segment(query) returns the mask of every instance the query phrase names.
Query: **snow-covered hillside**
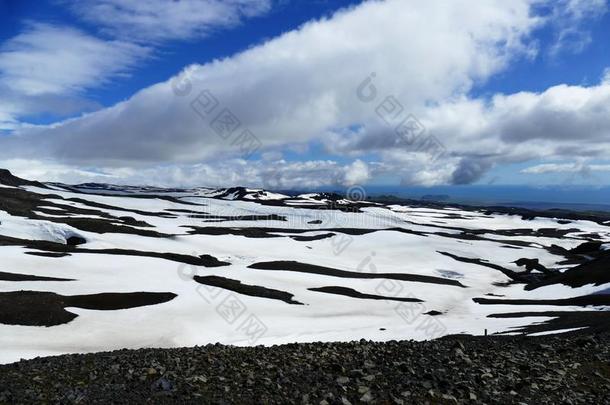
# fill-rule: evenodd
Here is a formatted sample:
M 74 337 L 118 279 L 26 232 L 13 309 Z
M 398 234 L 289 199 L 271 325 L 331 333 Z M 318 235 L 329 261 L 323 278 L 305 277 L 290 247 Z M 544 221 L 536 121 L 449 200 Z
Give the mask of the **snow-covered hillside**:
M 244 345 L 315 341 L 429 339 L 456 333 L 544 333 L 592 327 L 607 327 L 610 301 L 610 219 L 604 217 L 542 214 L 538 216 L 516 210 L 491 210 L 427 205 L 354 202 L 323 194 L 292 196 L 245 188 L 180 190 L 91 184 L 72 186 L 26 181 L 0 170 L 0 363 L 38 356 L 128 348 L 191 346 L 217 342 Z

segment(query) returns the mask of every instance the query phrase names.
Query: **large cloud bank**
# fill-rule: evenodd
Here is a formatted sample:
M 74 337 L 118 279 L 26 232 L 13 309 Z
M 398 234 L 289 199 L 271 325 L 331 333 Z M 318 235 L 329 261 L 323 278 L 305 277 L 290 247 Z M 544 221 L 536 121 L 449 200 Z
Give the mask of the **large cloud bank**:
M 50 173 L 66 175 L 70 167 L 97 167 L 113 180 L 138 181 L 142 172 L 150 183 L 174 182 L 200 184 L 221 181 L 264 186 L 270 176 L 283 177 L 281 185 L 329 183 L 353 184 L 389 174 L 398 175 L 408 184 L 472 183 L 478 180 L 495 165 L 541 159 L 563 159 L 577 156 L 602 157 L 610 152 L 610 76 L 590 87 L 557 85 L 541 93 L 499 94 L 483 100 L 470 97 L 472 88 L 507 68 L 516 58 L 534 58 L 538 50 L 531 34 L 555 15 L 538 16 L 533 10 L 543 2 L 531 0 L 498 1 L 481 0 L 474 9 L 470 0 L 390 1 L 370 1 L 306 25 L 239 54 L 202 65 L 191 65 L 175 77 L 145 89 L 117 105 L 50 126 L 23 128 L 0 142 L 0 157 L 17 166 L 45 161 Z M 328 152 L 353 160 L 348 164 L 317 160 L 290 163 L 282 159 L 281 150 L 304 150 L 312 142 L 319 142 Z M 431 156 L 430 150 L 416 147 L 397 130 L 402 122 L 414 124 L 411 135 L 432 136 L 442 144 L 444 153 Z M 563 1 L 575 11 L 564 18 L 562 30 L 576 29 L 579 13 L 591 13 L 591 3 Z M 69 179 L 82 179 L 84 173 L 75 171 Z M 360 157 L 375 155 L 366 163 Z

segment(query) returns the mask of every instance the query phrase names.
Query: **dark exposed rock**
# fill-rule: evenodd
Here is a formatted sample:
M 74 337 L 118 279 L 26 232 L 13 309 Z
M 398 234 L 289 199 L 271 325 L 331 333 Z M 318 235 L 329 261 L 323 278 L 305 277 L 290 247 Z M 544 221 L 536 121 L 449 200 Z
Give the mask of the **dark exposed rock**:
M 602 245 L 602 243 L 601 242 L 593 241 L 589 241 L 591 242 L 586 242 L 581 244 L 575 248 L 571 249 L 569 252 L 573 254 L 588 254 L 595 253 L 599 252 Z
M 357 291 L 353 289 L 344 287 L 336 286 L 328 286 L 330 287 L 309 288 L 310 291 L 321 292 L 331 294 L 341 295 L 353 298 L 362 299 L 385 300 L 397 301 L 404 302 L 423 302 L 422 300 L 415 298 L 394 297 L 390 297 L 370 294 L 365 294 Z
M 86 239 L 82 237 L 76 236 L 70 236 L 66 241 L 67 245 L 72 246 L 76 246 L 81 245 L 86 243 Z
M 336 234 L 334 233 L 325 233 L 323 234 L 307 236 L 290 236 L 293 240 L 300 241 L 313 241 L 325 239 L 330 238 L 336 236 Z
M 424 342 L 407 341 L 378 343 L 362 340 L 358 342 L 293 344 L 268 347 L 231 347 L 218 344 L 192 348 L 125 350 L 107 353 L 72 355 L 34 359 L 0 367 L 0 403 L 93 403 L 217 404 L 248 403 L 281 404 L 292 403 L 315 404 L 441 404 L 460 403 L 602 404 L 610 402 L 610 336 L 605 333 L 597 335 L 581 334 L 524 338 L 499 336 L 481 337 L 455 336 Z
M 0 210 L 6 211 L 11 215 L 32 219 L 36 219 L 65 224 L 80 230 L 98 233 L 122 233 L 153 237 L 170 237 L 171 235 L 162 234 L 148 229 L 141 229 L 131 226 L 127 226 L 126 223 L 134 224 L 132 220 L 115 217 L 105 212 L 98 210 L 79 208 L 71 205 L 52 202 L 48 199 L 70 201 L 91 206 L 101 205 L 105 208 L 124 211 L 125 209 L 96 203 L 79 199 L 63 199 L 60 195 L 50 194 L 41 194 L 28 191 L 18 188 L 10 188 L 0 187 Z M 74 214 L 83 215 L 93 215 L 100 218 L 77 218 L 70 216 Z M 142 222 L 138 222 L 138 226 L 151 226 Z M 44 207 L 52 207 L 57 209 L 51 210 Z M 48 214 L 43 216 L 36 212 Z
M 287 221 L 286 217 L 274 214 L 268 215 L 254 215 L 232 216 L 220 216 L 216 215 L 206 214 L 197 213 L 188 215 L 189 218 L 201 219 L 205 219 L 205 222 L 217 222 L 240 221 Z
M 486 267 L 496 270 L 500 271 L 508 277 L 515 281 L 525 283 L 529 281 L 532 277 L 536 277 L 536 275 L 530 275 L 529 279 L 528 277 L 499 265 L 477 258 L 467 258 L 446 252 L 439 251 L 437 252 L 441 254 L 452 258 L 457 261 L 468 263 L 475 264 Z
M 54 257 L 61 257 L 70 253 L 95 254 L 103 254 L 159 258 L 176 262 L 186 265 L 210 267 L 228 266 L 230 263 L 219 260 L 210 255 L 193 256 L 168 252 L 152 252 L 124 249 L 87 249 L 76 246 L 47 241 L 35 240 L 26 240 L 0 235 L 0 246 L 23 246 L 27 248 L 41 250 L 40 255 L 46 255 L 50 254 Z M 25 252 L 32 255 L 35 252 Z
M 583 333 L 610 332 L 610 311 L 577 311 L 573 312 L 567 311 L 532 311 L 530 312 L 518 312 L 494 314 L 487 316 L 491 318 L 517 318 L 540 317 L 548 317 L 553 318 L 547 321 L 528 325 L 511 330 L 511 332 L 524 333 L 532 333 L 549 332 L 577 328 Z
M 547 277 L 527 285 L 525 290 L 532 290 L 544 286 L 556 284 L 563 284 L 574 288 L 583 286 L 589 284 L 600 285 L 610 283 L 610 250 L 600 252 L 597 258 L 571 268 L 561 273 Z
M 16 282 L 25 281 L 75 281 L 71 279 L 49 277 L 32 275 L 20 274 L 14 273 L 0 272 L 0 281 L 12 281 Z
M 62 253 L 46 252 L 42 252 L 33 251 L 29 252 L 23 252 L 28 255 L 43 257 L 56 258 L 66 257 L 71 255 L 68 253 Z
M 459 287 L 465 287 L 459 281 L 438 277 L 404 273 L 371 273 L 348 271 L 341 270 L 332 268 L 293 261 L 275 261 L 271 262 L 262 262 L 253 264 L 247 267 L 254 269 L 281 271 L 290 271 L 314 274 L 318 274 L 335 277 L 362 279 L 389 279 L 416 282 L 449 285 Z
M 546 267 L 539 263 L 539 259 L 535 259 L 521 258 L 514 262 L 516 264 L 521 267 L 525 266 L 527 274 L 535 270 L 539 271 L 548 275 L 553 275 L 557 274 L 557 272 L 546 268 Z
M 211 255 L 207 254 L 203 255 L 198 256 L 202 261 L 202 265 L 206 267 L 218 267 L 227 266 L 231 265 L 231 263 L 223 261 L 222 261 Z
M 559 299 L 501 299 L 479 298 L 474 298 L 473 301 L 479 304 L 488 305 L 500 304 L 501 305 L 537 305 L 566 306 L 610 306 L 610 295 L 606 294 L 598 294 L 594 295 L 591 295 Z
M 118 310 L 163 303 L 171 300 L 177 296 L 171 293 L 149 293 L 145 292 L 129 293 L 107 293 L 88 295 L 65 296 L 49 292 L 27 291 L 0 292 L 0 323 L 11 325 L 38 326 L 57 326 L 71 321 L 78 316 L 64 309 L 68 307 L 75 307 L 94 310 Z
M 244 284 L 240 281 L 217 276 L 195 276 L 194 279 L 197 283 L 225 289 L 249 296 L 257 297 L 280 300 L 290 304 L 303 305 L 303 304 L 292 299 L 294 295 L 286 292 L 267 288 L 266 287 Z
M 152 384 L 151 388 L 156 391 L 162 391 L 167 392 L 173 390 L 174 387 L 172 383 L 167 378 L 163 377 L 161 377 Z
M 0 169 L 0 184 L 14 187 L 25 186 L 25 185 L 45 188 L 47 187 L 40 183 L 39 182 L 26 180 L 15 176 L 8 170 L 4 169 Z

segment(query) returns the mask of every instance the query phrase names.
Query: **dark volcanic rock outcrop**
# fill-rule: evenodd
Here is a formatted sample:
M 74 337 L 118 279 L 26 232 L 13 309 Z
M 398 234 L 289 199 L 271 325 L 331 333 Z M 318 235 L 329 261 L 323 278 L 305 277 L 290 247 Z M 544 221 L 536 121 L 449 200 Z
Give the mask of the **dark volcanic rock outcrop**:
M 404 273 L 371 273 L 348 271 L 293 261 L 275 261 L 273 262 L 265 262 L 255 263 L 247 267 L 254 269 L 281 271 L 290 271 L 344 278 L 367 279 L 391 279 L 395 280 L 417 282 L 448 285 L 459 287 L 466 287 L 458 281 L 438 277 Z
M 72 279 L 58 278 L 42 276 L 30 275 L 4 272 L 0 272 L 0 281 L 11 281 L 15 282 L 34 281 L 75 281 Z
M 23 186 L 27 185 L 40 187 L 45 188 L 47 187 L 40 182 L 26 180 L 15 176 L 7 169 L 0 169 L 0 184 L 15 187 Z
M 309 288 L 310 291 L 326 293 L 331 294 L 341 295 L 353 298 L 362 299 L 385 300 L 397 301 L 402 302 L 424 302 L 421 300 L 416 298 L 394 297 L 383 296 L 372 294 L 368 294 L 362 293 L 353 289 L 339 286 L 327 286 L 329 287 Z
M 217 276 L 195 276 L 194 279 L 198 283 L 214 287 L 226 289 L 241 294 L 256 297 L 279 300 L 290 304 L 303 305 L 303 304 L 293 299 L 294 295 L 287 292 L 281 291 L 260 286 L 244 284 L 241 281 Z
M 75 307 L 94 310 L 119 310 L 163 303 L 174 299 L 177 295 L 170 293 L 153 293 L 147 292 L 125 293 L 107 293 L 88 295 L 65 296 L 49 292 L 29 291 L 0 292 L 0 323 L 11 325 L 38 326 L 55 326 L 70 322 L 79 315 L 66 311 L 65 307 Z
M 0 367 L 0 403 L 76 403 L 99 404 L 113 403 L 198 404 L 398 404 L 519 404 L 602 404 L 610 402 L 610 339 L 607 333 L 602 335 L 525 338 L 513 337 L 488 337 L 474 338 L 458 336 L 423 342 L 408 341 L 379 343 L 369 342 L 291 344 L 271 347 L 237 347 L 214 345 L 193 348 L 126 350 L 107 353 L 75 355 L 36 359 Z

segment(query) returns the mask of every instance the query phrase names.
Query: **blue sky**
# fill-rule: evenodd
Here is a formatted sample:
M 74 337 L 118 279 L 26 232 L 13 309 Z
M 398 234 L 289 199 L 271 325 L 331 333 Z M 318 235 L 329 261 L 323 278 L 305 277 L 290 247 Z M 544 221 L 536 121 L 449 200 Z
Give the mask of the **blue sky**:
M 610 168 L 610 73 L 610 16 L 607 0 L 514 1 L 482 1 L 475 10 L 467 0 L 418 2 L 406 0 L 364 1 L 246 0 L 156 0 L 144 3 L 130 0 L 66 0 L 20 1 L 0 0 L 0 164 L 24 176 L 68 182 L 99 181 L 169 185 L 245 185 L 283 188 L 364 185 L 424 186 L 478 184 L 608 186 Z M 237 118 L 241 126 L 226 139 L 214 132 L 210 117 L 203 123 L 191 104 L 203 90 L 210 90 L 220 106 Z M 398 119 L 415 126 L 416 143 L 396 134 L 399 121 L 384 121 L 379 112 L 391 98 L 402 112 Z M 359 86 L 373 71 L 376 99 L 371 103 L 358 98 Z M 185 97 L 175 94 L 173 83 L 187 81 L 193 89 Z M 245 151 L 241 133 L 246 130 L 257 140 Z M 430 150 L 431 138 L 439 144 Z

